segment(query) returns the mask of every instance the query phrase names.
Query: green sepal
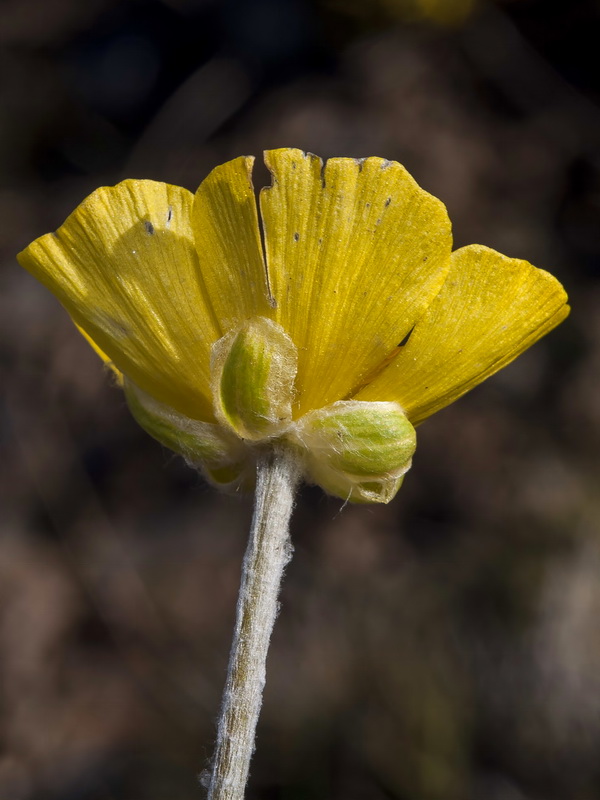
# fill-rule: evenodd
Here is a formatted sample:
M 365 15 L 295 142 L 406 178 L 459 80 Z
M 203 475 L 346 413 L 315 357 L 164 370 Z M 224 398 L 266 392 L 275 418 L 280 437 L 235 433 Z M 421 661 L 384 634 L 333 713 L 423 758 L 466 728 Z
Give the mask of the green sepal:
M 330 493 L 352 502 L 389 502 L 399 489 L 403 475 L 409 470 L 416 445 L 416 435 L 413 427 L 397 403 L 386 402 L 339 401 L 319 410 L 308 413 L 295 424 L 291 435 L 304 446 L 307 477 Z
M 184 457 L 189 464 L 202 470 L 210 481 L 222 488 L 230 486 L 234 488 L 247 483 L 247 473 L 253 474 L 253 466 L 247 450 L 240 441 L 220 425 L 189 418 L 160 403 L 138 388 L 129 380 L 125 378 L 124 388 L 127 404 L 136 422 L 150 435 L 166 447 Z
M 279 435 L 291 421 L 291 406 L 294 394 L 294 384 L 297 368 L 297 351 L 290 338 L 278 324 L 264 317 L 256 317 L 248 320 L 238 328 L 220 339 L 213 347 L 211 358 L 213 401 L 216 416 L 223 425 L 228 426 L 239 438 L 256 441 Z

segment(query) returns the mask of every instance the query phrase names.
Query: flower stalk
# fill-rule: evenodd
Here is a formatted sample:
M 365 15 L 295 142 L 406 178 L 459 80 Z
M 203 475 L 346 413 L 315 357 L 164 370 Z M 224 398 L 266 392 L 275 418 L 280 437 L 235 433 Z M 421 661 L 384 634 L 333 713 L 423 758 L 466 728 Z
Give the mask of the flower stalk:
M 278 610 L 278 596 L 284 569 L 292 554 L 289 527 L 295 492 L 300 476 L 299 460 L 292 449 L 276 446 L 262 451 L 258 459 L 255 504 L 248 544 L 243 564 L 235 628 L 223 697 L 207 800 L 243 800 L 250 762 L 254 749 L 255 731 L 262 700 L 269 642 Z

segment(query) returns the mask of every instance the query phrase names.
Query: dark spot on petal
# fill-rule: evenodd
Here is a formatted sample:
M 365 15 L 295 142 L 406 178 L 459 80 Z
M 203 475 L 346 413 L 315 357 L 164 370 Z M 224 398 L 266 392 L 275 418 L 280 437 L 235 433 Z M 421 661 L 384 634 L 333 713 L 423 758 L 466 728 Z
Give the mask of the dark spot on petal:
M 423 258 L 423 262 L 426 262 L 428 260 L 428 256 L 424 256 Z
M 385 202 L 385 207 L 388 207 L 391 203 L 392 198 L 390 197 L 388 197 Z
M 376 222 L 376 226 L 377 225 L 381 224 L 382 219 L 380 218 L 378 218 Z
M 367 208 L 367 209 L 371 207 L 371 203 L 370 202 L 366 202 L 365 204 L 365 208 Z
M 293 237 L 296 242 L 299 241 L 300 236 L 299 232 L 295 232 Z
M 323 240 L 322 241 L 322 237 L 321 239 L 320 237 L 318 241 L 319 245 L 321 245 Z
M 149 221 L 145 221 L 144 224 L 145 229 L 148 235 L 153 235 L 155 231 L 153 224 Z
M 91 321 L 100 328 L 103 332 L 116 339 L 121 339 L 130 335 L 130 331 L 129 326 L 119 320 L 115 319 L 107 314 L 99 313 L 93 317 Z
M 173 214 L 173 210 L 172 206 L 168 206 L 167 222 L 170 222 L 172 219 Z
M 315 159 L 320 165 L 320 174 L 322 189 L 325 189 L 326 185 L 326 178 L 325 176 L 327 167 L 327 163 L 318 157 L 311 154 L 311 158 Z
M 401 347 L 405 346 L 408 342 L 414 330 L 414 326 L 413 326 L 402 340 L 402 341 L 396 346 Z

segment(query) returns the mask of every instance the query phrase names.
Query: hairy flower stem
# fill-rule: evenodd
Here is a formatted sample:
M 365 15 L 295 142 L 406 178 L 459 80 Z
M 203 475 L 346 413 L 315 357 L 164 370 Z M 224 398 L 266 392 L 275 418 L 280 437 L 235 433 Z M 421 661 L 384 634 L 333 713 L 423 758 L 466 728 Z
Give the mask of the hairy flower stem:
M 242 800 L 246 785 L 264 687 L 268 647 L 278 608 L 277 599 L 284 569 L 291 557 L 292 549 L 289 534 L 289 520 L 292 511 L 295 491 L 301 473 L 294 453 L 280 448 L 273 448 L 260 455 L 257 468 L 257 481 L 254 512 L 247 549 L 244 558 L 234 634 L 222 704 L 208 795 L 208 800 Z

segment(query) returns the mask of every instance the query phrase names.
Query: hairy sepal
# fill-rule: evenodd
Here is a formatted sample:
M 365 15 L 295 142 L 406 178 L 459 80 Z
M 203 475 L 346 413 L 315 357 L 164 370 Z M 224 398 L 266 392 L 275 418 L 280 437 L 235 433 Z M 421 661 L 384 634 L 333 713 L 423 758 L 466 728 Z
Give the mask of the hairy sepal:
M 256 442 L 280 435 L 288 426 L 291 420 L 295 378 L 297 369 L 297 350 L 292 341 L 280 325 L 264 317 L 254 317 L 224 336 L 213 345 L 211 357 L 212 390 L 215 414 L 220 422 L 242 439 Z
M 149 434 L 166 447 L 184 457 L 189 465 L 201 470 L 209 481 L 218 487 L 235 491 L 252 487 L 254 479 L 254 464 L 247 449 L 243 443 L 220 425 L 189 418 L 160 403 L 125 378 L 124 389 L 128 406 L 136 422 Z
M 307 414 L 294 425 L 293 436 L 304 447 L 307 478 L 331 494 L 352 502 L 365 503 L 388 503 L 400 488 L 404 474 L 409 470 L 416 445 L 416 435 L 414 429 L 398 404 L 390 402 L 340 401 Z

